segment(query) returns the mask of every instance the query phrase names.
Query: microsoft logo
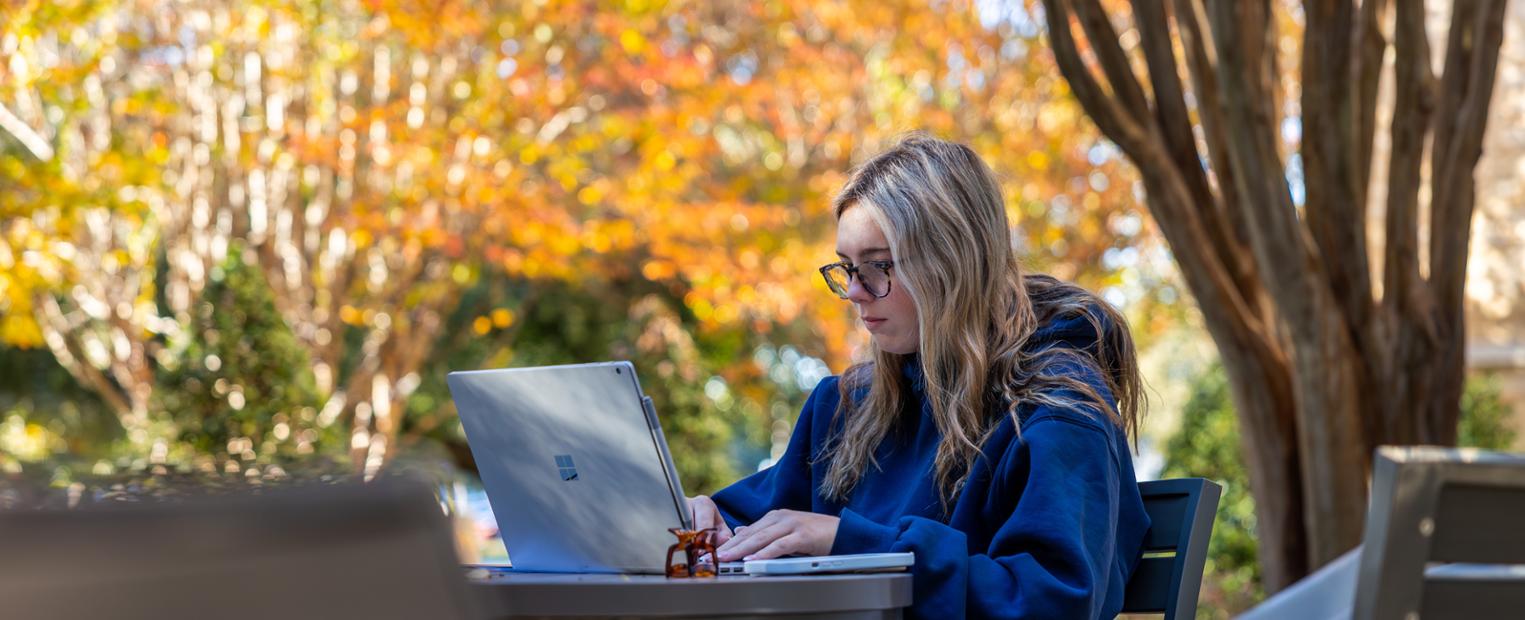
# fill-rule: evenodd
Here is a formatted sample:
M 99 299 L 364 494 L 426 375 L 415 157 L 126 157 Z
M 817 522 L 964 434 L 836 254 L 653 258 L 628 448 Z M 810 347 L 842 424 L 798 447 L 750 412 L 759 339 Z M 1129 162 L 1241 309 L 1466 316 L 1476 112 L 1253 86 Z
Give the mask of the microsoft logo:
M 571 455 L 555 455 L 556 464 L 557 464 L 562 481 L 574 481 L 578 480 L 578 475 Z

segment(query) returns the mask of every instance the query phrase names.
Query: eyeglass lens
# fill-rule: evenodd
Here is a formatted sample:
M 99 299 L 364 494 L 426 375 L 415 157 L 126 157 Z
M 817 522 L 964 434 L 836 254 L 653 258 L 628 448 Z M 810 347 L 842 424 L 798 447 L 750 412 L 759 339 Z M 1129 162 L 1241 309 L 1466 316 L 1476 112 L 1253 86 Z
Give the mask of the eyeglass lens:
M 872 295 L 876 297 L 882 297 L 887 294 L 889 279 L 887 271 L 873 264 L 863 264 L 852 270 L 856 275 L 864 288 Z M 849 267 L 841 264 L 832 266 L 824 272 L 831 289 L 842 298 L 847 298 L 850 281 L 850 275 Z

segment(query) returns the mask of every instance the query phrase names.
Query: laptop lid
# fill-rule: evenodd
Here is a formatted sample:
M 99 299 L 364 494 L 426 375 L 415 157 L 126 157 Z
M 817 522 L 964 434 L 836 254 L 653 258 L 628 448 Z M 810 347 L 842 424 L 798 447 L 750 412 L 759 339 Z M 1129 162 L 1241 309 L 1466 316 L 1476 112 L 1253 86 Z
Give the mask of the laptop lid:
M 569 572 L 616 572 L 663 573 L 666 549 L 675 539 L 665 530 L 687 525 L 684 497 L 649 399 L 642 394 L 633 366 L 627 361 L 594 364 L 451 372 L 447 380 L 514 570 Z

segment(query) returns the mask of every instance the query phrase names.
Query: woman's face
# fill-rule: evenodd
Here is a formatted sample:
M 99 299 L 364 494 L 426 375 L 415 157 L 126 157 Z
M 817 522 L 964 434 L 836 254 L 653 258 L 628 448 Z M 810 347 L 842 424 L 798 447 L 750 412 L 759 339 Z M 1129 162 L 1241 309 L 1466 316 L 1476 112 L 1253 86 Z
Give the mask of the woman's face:
M 889 273 L 889 294 L 882 298 L 876 298 L 864 288 L 858 277 L 851 278 L 848 290 L 848 300 L 854 303 L 865 326 L 880 349 L 889 353 L 908 354 L 917 352 L 919 348 L 919 323 L 915 304 L 893 266 Z M 882 229 L 866 208 L 851 205 L 842 214 L 838 222 L 836 252 L 845 263 L 865 269 L 875 269 L 866 262 L 871 261 L 893 261 L 890 245 Z

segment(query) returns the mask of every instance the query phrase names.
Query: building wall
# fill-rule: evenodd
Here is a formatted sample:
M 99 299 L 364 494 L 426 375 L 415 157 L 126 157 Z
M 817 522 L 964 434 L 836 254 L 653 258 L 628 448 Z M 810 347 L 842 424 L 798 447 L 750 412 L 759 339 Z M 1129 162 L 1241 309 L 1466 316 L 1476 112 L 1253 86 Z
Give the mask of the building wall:
M 1484 154 L 1476 172 L 1476 203 L 1467 278 L 1468 364 L 1473 370 L 1496 375 L 1505 399 L 1514 409 L 1515 449 L 1525 451 L 1525 2 L 1512 2 L 1507 9 L 1504 40 L 1484 144 Z

